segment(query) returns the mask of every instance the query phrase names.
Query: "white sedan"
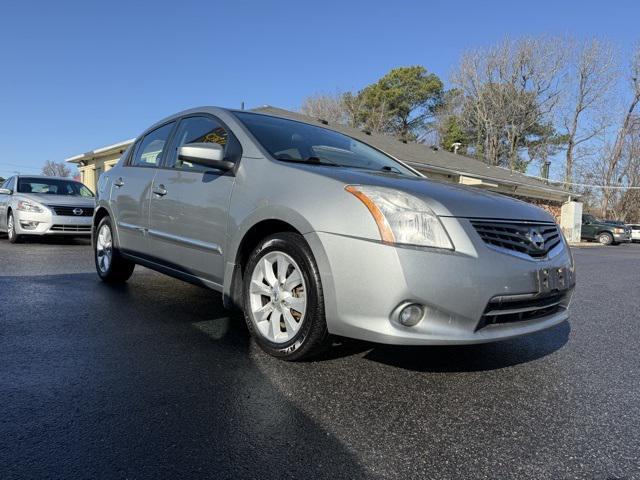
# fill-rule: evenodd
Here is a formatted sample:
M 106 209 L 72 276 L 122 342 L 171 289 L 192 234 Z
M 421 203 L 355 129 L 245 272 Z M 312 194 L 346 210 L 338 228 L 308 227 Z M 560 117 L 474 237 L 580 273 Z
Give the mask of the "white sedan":
M 14 176 L 5 181 L 0 188 L 0 232 L 6 232 L 11 243 L 19 242 L 22 237 L 28 235 L 40 235 L 90 236 L 95 200 L 93 192 L 80 182 L 65 178 L 41 176 Z

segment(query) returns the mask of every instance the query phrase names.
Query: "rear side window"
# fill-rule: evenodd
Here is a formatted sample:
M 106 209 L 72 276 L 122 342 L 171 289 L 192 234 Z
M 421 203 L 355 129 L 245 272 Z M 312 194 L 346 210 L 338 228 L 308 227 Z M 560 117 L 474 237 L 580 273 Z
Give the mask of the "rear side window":
M 193 171 L 201 171 L 210 170 L 210 168 L 190 163 L 179 159 L 177 154 L 178 148 L 184 145 L 192 143 L 217 143 L 224 147 L 226 156 L 229 139 L 229 132 L 214 118 L 202 116 L 203 117 L 189 117 L 182 120 L 178 126 L 171 150 L 167 155 L 166 167 L 181 169 Z
M 157 129 L 147 134 L 136 147 L 133 157 L 130 163 L 131 166 L 142 167 L 158 167 L 161 160 L 162 154 L 164 150 L 175 122 L 172 122 Z

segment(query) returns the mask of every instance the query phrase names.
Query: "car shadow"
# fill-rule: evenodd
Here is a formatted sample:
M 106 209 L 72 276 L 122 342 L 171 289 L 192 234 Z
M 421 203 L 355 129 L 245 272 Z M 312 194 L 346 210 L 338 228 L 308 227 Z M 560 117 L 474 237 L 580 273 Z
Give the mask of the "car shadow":
M 342 337 L 334 337 L 331 346 L 321 353 L 304 361 L 306 363 L 325 362 L 353 356 L 360 356 L 366 360 L 408 370 L 423 372 L 466 372 L 494 370 L 529 362 L 546 356 L 560 349 L 568 342 L 571 330 L 570 322 L 564 322 L 549 329 L 504 341 L 481 344 L 441 346 L 405 346 L 387 345 Z M 181 306 L 181 315 L 169 317 L 172 322 L 184 321 L 194 326 L 216 341 L 223 339 L 230 347 L 236 345 L 245 350 L 252 340 L 247 329 L 243 313 L 227 311 L 216 294 L 209 297 L 209 312 L 216 320 L 202 319 L 199 304 L 190 302 Z M 110 287 L 126 295 L 131 284 L 125 284 Z M 205 289 L 201 292 L 209 292 Z
M 420 372 L 470 372 L 494 370 L 529 362 L 550 355 L 564 346 L 568 341 L 571 329 L 569 322 L 566 321 L 549 329 L 509 340 L 483 344 L 444 346 L 400 346 L 378 345 L 372 346 L 371 350 L 364 355 L 364 359 L 395 367 Z
M 25 235 L 20 239 L 20 243 L 25 244 L 61 245 L 67 245 L 71 246 L 76 245 L 81 245 L 86 246 L 91 245 L 91 239 L 88 237 L 70 237 L 61 235 L 57 236 L 53 235 L 40 236 L 32 235 Z

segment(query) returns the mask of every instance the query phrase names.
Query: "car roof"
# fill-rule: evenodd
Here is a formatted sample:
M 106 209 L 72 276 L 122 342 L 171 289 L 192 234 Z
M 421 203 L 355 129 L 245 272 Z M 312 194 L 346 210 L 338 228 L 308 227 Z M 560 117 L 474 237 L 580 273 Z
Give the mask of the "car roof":
M 209 113 L 217 116 L 222 112 L 230 112 L 234 111 L 231 109 L 213 106 L 201 106 L 192 108 L 175 113 L 160 120 L 144 130 L 141 134 L 135 138 L 139 138 L 149 132 L 166 123 L 176 119 L 180 117 L 192 114 L 201 113 Z
M 77 180 L 72 179 L 74 178 L 56 176 L 38 175 L 27 175 L 29 174 L 24 175 L 20 174 L 22 175 L 16 175 L 17 178 L 26 178 L 43 179 L 47 179 L 64 180 L 77 182 Z

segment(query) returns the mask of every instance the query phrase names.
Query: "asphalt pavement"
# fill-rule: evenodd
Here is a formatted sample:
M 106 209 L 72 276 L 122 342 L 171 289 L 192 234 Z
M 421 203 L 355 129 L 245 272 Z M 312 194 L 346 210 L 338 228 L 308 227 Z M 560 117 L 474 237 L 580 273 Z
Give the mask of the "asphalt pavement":
M 250 340 L 241 319 L 224 311 L 219 294 L 139 268 L 126 286 L 112 287 L 101 283 L 95 273 L 88 241 L 50 241 L 13 245 L 0 238 L 0 476 L 1 480 L 24 478 L 84 479 L 89 478 L 284 478 L 581 479 L 640 479 L 640 244 L 575 250 L 578 284 L 571 310 L 571 321 L 544 332 L 501 343 L 459 347 L 393 347 L 339 340 L 320 360 L 290 364 L 266 356 Z

